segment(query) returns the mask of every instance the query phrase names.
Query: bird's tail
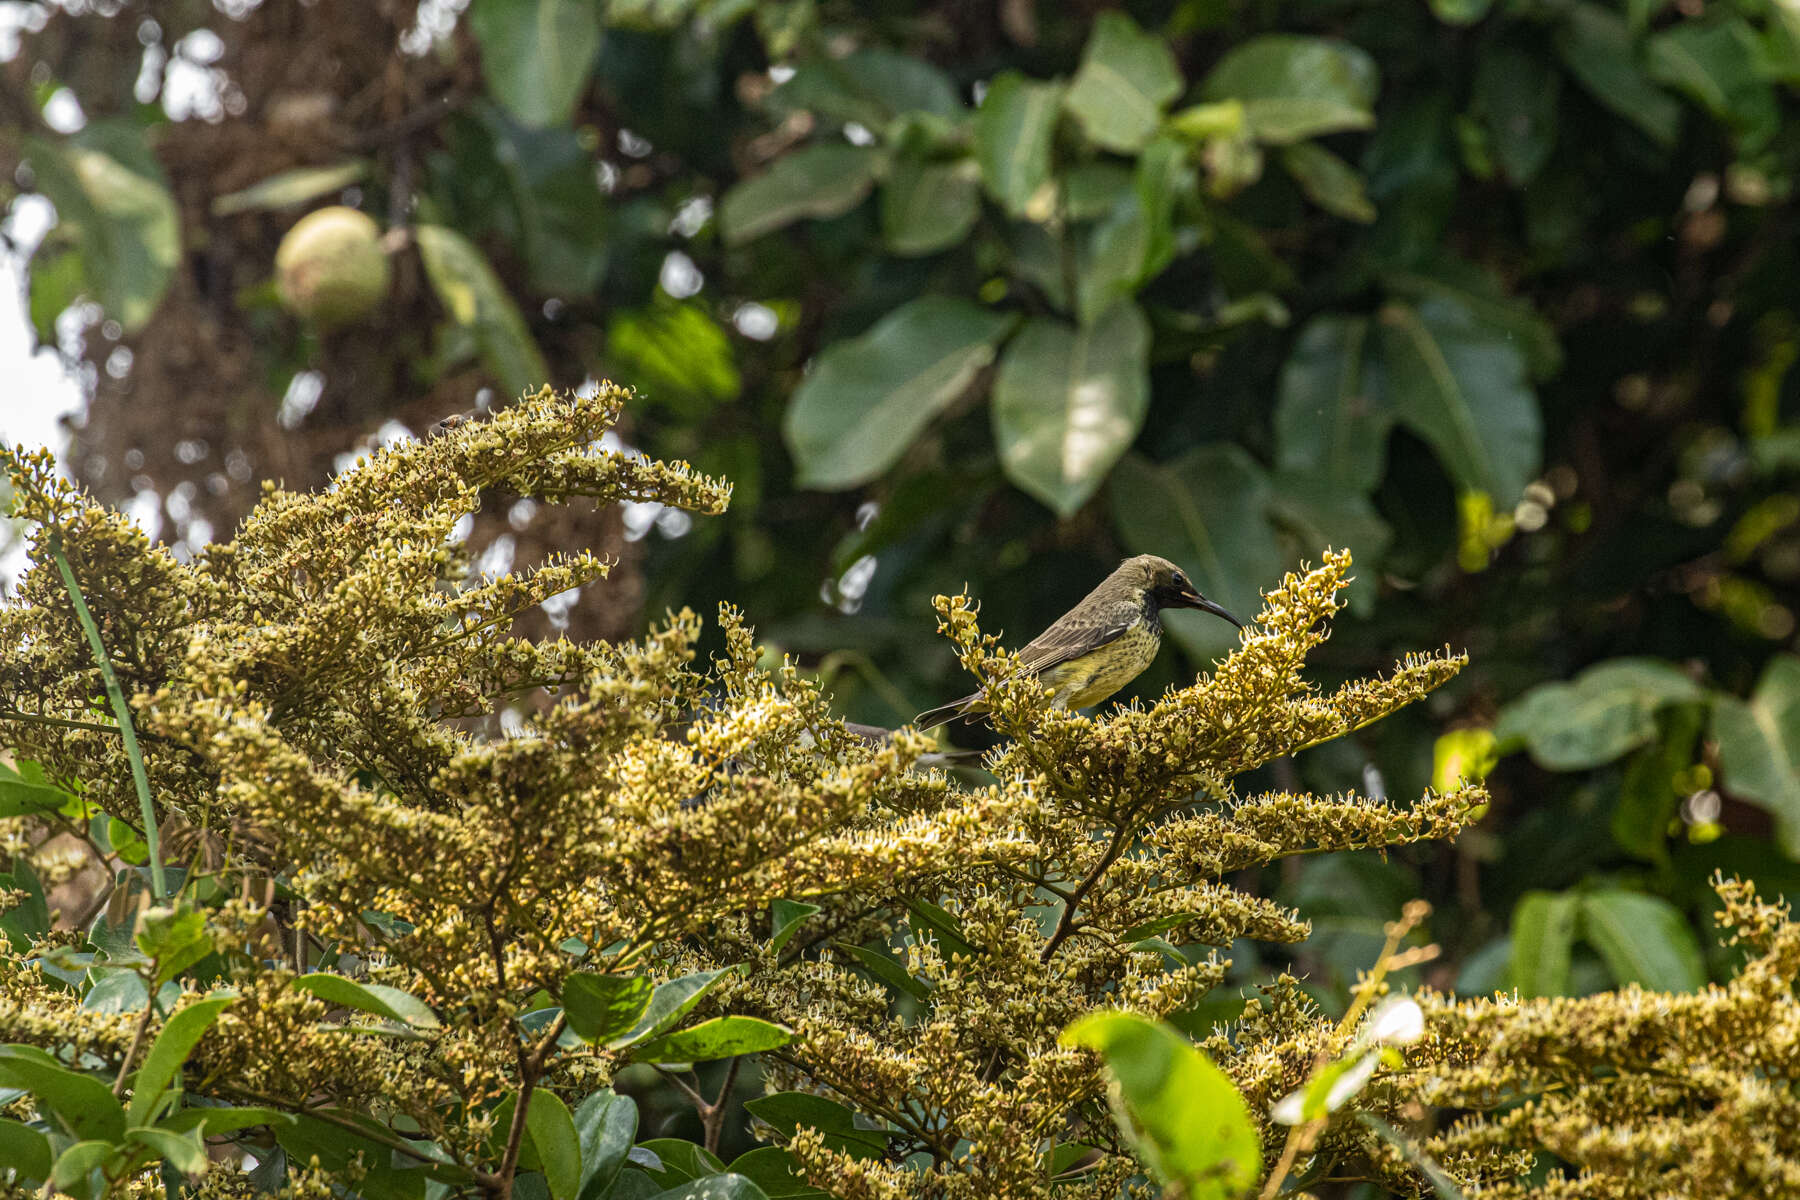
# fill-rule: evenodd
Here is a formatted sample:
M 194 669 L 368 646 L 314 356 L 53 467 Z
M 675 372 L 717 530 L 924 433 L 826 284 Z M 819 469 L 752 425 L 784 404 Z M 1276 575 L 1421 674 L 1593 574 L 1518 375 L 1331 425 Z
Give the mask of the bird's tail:
M 941 706 L 927 710 L 917 715 L 912 722 L 915 728 L 922 731 L 937 727 L 959 717 L 971 715 L 985 710 L 984 693 L 976 692 Z

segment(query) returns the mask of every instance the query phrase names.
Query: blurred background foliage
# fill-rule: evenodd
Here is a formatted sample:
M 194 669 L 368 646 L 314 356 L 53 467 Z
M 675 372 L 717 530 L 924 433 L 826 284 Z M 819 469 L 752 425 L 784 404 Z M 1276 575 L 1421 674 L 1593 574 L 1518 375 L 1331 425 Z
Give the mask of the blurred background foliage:
M 967 687 L 934 629 L 929 597 L 971 584 L 989 627 L 1019 646 L 1130 552 L 1166 554 L 1233 611 L 1329 545 L 1355 551 L 1354 603 L 1317 664 L 1322 685 L 1447 642 L 1473 663 L 1427 706 L 1270 770 L 1267 785 L 1405 794 L 1492 758 L 1490 817 L 1454 846 L 1322 857 L 1238 882 L 1296 903 L 1317 931 L 1291 962 L 1244 945 L 1233 956 L 1245 984 L 1292 965 L 1333 1005 L 1408 898 L 1428 896 L 1445 955 L 1425 977 L 1472 992 L 1583 993 L 1630 980 L 1682 990 L 1726 970 L 1703 881 L 1718 867 L 1754 878 L 1765 894 L 1800 892 L 1800 545 L 1796 178 L 1800 170 L 1800 7 L 1791 0 L 1196 0 L 1139 4 L 845 3 L 834 0 L 317 0 L 313 2 L 64 0 L 0 5 L 0 159 L 38 337 L 77 368 L 89 398 L 64 461 L 103 500 L 128 506 L 178 548 L 228 536 L 267 477 L 316 486 L 345 455 L 538 385 L 610 378 L 638 388 L 629 442 L 735 480 L 730 514 L 696 523 L 674 512 L 553 513 L 498 495 L 470 533 L 488 570 L 567 546 L 619 555 L 614 581 L 556 608 L 549 624 L 585 636 L 622 636 L 669 607 L 739 603 L 764 637 L 825 676 L 849 718 L 893 725 Z M 374 312 L 331 330 L 312 329 L 282 309 L 273 280 L 277 245 L 302 214 L 340 203 L 376 220 L 392 275 Z M 1126 697 L 1190 677 L 1230 645 L 1224 623 L 1178 613 L 1170 648 Z M 57 218 L 35 250 L 22 230 L 45 200 Z

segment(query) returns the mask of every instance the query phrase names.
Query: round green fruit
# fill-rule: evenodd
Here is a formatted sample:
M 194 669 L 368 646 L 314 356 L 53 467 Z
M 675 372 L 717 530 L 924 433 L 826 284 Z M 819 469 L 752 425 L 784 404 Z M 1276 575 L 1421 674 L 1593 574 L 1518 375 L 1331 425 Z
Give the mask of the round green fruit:
M 283 238 L 276 254 L 277 288 L 283 307 L 322 332 L 353 323 L 371 313 L 386 295 L 390 285 L 390 269 L 377 225 L 366 213 L 336 205 L 310 213 L 294 225 Z

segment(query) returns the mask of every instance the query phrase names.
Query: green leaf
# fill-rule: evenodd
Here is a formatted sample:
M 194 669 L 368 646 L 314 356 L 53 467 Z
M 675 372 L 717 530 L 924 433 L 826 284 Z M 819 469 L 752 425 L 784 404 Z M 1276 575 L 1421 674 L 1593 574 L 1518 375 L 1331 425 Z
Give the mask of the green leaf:
M 1175 255 L 1174 212 L 1178 191 L 1193 188 L 1193 171 L 1180 144 L 1170 139 L 1157 139 L 1140 154 L 1136 173 L 1123 181 L 1131 186 L 1115 188 L 1100 218 L 1079 242 L 1077 274 L 1077 310 L 1081 323 L 1088 326 L 1109 313 L 1119 299 L 1131 297 L 1166 267 Z M 1082 198 L 1074 187 L 1079 176 L 1070 179 L 1069 203 L 1097 204 L 1100 197 Z M 1054 281 L 1060 288 L 1063 265 L 1060 254 L 1051 266 Z
M 30 783 L 18 778 L 0 778 L 0 820 L 38 812 L 59 810 L 71 796 L 66 790 L 48 784 Z
M 736 398 L 742 386 L 729 337 L 703 307 L 692 303 L 662 300 L 647 308 L 621 311 L 612 318 L 607 337 L 608 359 L 650 400 L 666 405 L 684 420 L 701 420 L 721 403 Z
M 360 983 L 335 974 L 317 971 L 292 980 L 291 987 L 314 995 L 331 1005 L 355 1009 L 423 1029 L 439 1028 L 438 1018 L 429 1006 L 417 998 L 399 989 L 382 985 Z
M 144 140 L 143 130 L 132 123 L 96 121 L 68 140 L 28 137 L 23 140 L 23 157 L 30 162 L 37 187 L 56 207 L 59 223 L 46 242 L 47 247 L 75 246 L 85 289 L 130 334 L 146 325 L 169 285 L 180 258 L 179 218 L 163 172 Z
M 1467 25 L 1475 23 L 1485 17 L 1492 6 L 1493 0 L 1430 0 L 1430 7 L 1439 20 L 1451 25 Z
M 725 1173 L 701 1179 L 692 1180 L 657 1193 L 655 1200 L 769 1200 L 767 1194 L 753 1181 L 741 1174 Z
M 598 284 L 608 262 L 607 201 L 596 178 L 592 149 L 583 133 L 562 126 L 536 130 L 521 125 L 498 105 L 482 102 L 471 105 L 473 120 L 451 125 L 455 136 L 468 130 L 469 149 L 456 163 L 460 183 L 483 187 L 481 207 L 495 207 L 495 224 L 525 255 L 533 285 L 546 292 L 579 294 L 590 291 Z
M 1562 77 L 1547 56 L 1531 44 L 1504 39 L 1484 49 L 1476 69 L 1471 100 L 1471 113 L 1485 125 L 1495 155 L 1509 180 L 1519 186 L 1530 182 L 1544 166 L 1556 146 L 1558 127 L 1558 106 Z
M 630 1097 L 618 1095 L 610 1090 L 602 1090 L 586 1098 L 574 1111 L 573 1120 L 578 1136 L 581 1160 L 581 1184 L 577 1200 L 600 1200 L 607 1195 L 625 1162 L 637 1129 L 638 1115 L 636 1104 Z
M 1791 857 L 1800 857 L 1800 657 L 1783 654 L 1771 658 L 1749 703 L 1724 695 L 1714 701 L 1710 735 L 1717 741 L 1723 784 L 1730 792 L 1760 806 L 1775 816 L 1779 841 Z
M 1345 494 L 1367 494 L 1385 473 L 1386 443 L 1393 419 L 1377 369 L 1369 318 L 1359 316 L 1327 315 L 1313 319 L 1302 330 L 1280 373 L 1274 418 L 1278 466 L 1287 471 L 1315 475 Z
M 487 369 L 513 397 L 536 390 L 549 382 L 550 373 L 516 305 L 479 250 L 459 233 L 439 225 L 419 225 L 414 232 L 429 281 L 453 323 L 473 337 Z
M 745 1109 L 785 1137 L 791 1138 L 799 1127 L 818 1129 L 827 1148 L 863 1160 L 877 1159 L 886 1152 L 888 1138 L 882 1131 L 858 1127 L 852 1112 L 843 1105 L 824 1097 L 802 1092 L 781 1092 L 746 1101 Z
M 1346 491 L 1312 473 L 1278 472 L 1272 479 L 1267 517 L 1285 534 L 1292 547 L 1283 547 L 1288 560 L 1313 559 L 1327 549 L 1350 549 L 1361 569 L 1346 591 L 1352 609 L 1361 615 L 1371 612 L 1378 592 L 1376 571 L 1393 539 L 1393 531 L 1377 513 L 1368 496 Z
M 321 197 L 334 194 L 366 177 L 371 165 L 365 160 L 356 159 L 330 165 L 301 167 L 279 172 L 245 188 L 216 197 L 211 204 L 212 216 L 223 217 L 249 211 L 279 211 L 304 205 Z
M 177 1171 L 185 1175 L 196 1175 L 205 1170 L 208 1162 L 206 1146 L 197 1130 L 180 1133 L 162 1128 L 135 1128 L 128 1130 L 127 1141 L 147 1148 Z
M 605 1042 L 632 1027 L 644 1013 L 651 1000 L 654 987 L 649 977 L 604 975 L 583 972 L 569 975 L 564 982 L 561 1000 L 570 1028 L 585 1041 L 592 1043 Z
M 1310 200 L 1323 210 L 1360 223 L 1372 222 L 1378 213 L 1368 197 L 1362 175 L 1341 159 L 1313 142 L 1303 142 L 1284 147 L 1281 157 L 1284 166 Z
M 1434 740 L 1431 785 L 1436 792 L 1444 793 L 1454 790 L 1466 783 L 1478 783 L 1484 780 L 1497 761 L 1495 737 L 1491 729 L 1476 727 L 1450 731 Z
M 656 1138 L 640 1143 L 637 1149 L 647 1151 L 661 1160 L 661 1168 L 649 1168 L 647 1173 L 663 1188 L 675 1188 L 690 1181 L 715 1180 L 724 1173 L 724 1165 L 717 1157 L 696 1143 L 677 1138 Z M 669 1195 L 662 1191 L 658 1196 Z
M 293 1114 L 270 1108 L 253 1106 L 233 1107 L 183 1107 L 158 1121 L 159 1127 L 183 1133 L 192 1130 L 199 1130 L 202 1137 L 215 1137 L 261 1126 L 277 1127 L 294 1123 L 296 1119 Z
M 979 215 L 978 175 L 972 162 L 930 162 L 904 157 L 893 164 L 881 189 L 881 217 L 884 242 L 889 252 L 906 257 L 933 254 L 963 242 Z
M 1662 992 L 1694 992 L 1705 986 L 1706 974 L 1699 943 L 1690 924 L 1672 904 L 1656 896 L 1616 889 L 1587 893 L 1581 897 L 1581 922 L 1585 940 L 1599 952 L 1618 986 L 1636 983 L 1647 989 Z
M 793 1042 L 793 1032 L 784 1026 L 749 1016 L 726 1016 L 709 1020 L 692 1027 L 658 1037 L 634 1046 L 631 1053 L 635 1060 L 646 1062 L 701 1062 L 762 1052 Z
M 61 1067 L 49 1054 L 30 1046 L 0 1045 L 0 1085 L 29 1090 L 40 1113 L 49 1119 L 57 1133 L 76 1140 L 97 1139 L 114 1145 L 123 1140 L 126 1124 L 125 1111 L 108 1086 L 96 1078 Z
M 1619 658 L 1588 668 L 1572 683 L 1556 682 L 1539 685 L 1502 708 L 1495 726 L 1495 738 L 1504 743 L 1522 739 L 1536 762 L 1550 770 L 1584 770 L 1609 762 L 1656 736 L 1655 713 L 1665 705 L 1696 702 L 1702 697 L 1699 688 L 1673 665 L 1649 658 Z
M 734 966 L 682 976 L 657 986 L 642 1014 L 629 1030 L 605 1044 L 609 1050 L 635 1045 L 667 1031 L 686 1015 L 721 978 L 738 969 Z
M 959 299 L 923 296 L 888 315 L 862 336 L 833 344 L 822 353 L 791 399 L 783 423 L 784 435 L 799 468 L 799 485 L 837 491 L 867 483 L 896 461 L 932 418 L 960 396 L 983 368 L 993 361 L 997 344 L 1010 331 L 1016 319 Z
M 193 1048 L 226 1007 L 233 1002 L 235 996 L 221 996 L 201 1000 L 177 1012 L 166 1021 L 136 1073 L 127 1118 L 129 1126 L 146 1126 L 154 1121 L 165 1095 L 178 1084 L 180 1070 Z
M 1108 10 L 1097 17 L 1081 63 L 1062 103 L 1075 116 L 1092 142 L 1105 149 L 1127 153 L 1142 149 L 1157 132 L 1164 109 L 1182 90 L 1183 80 L 1172 52 L 1162 38 L 1144 32 L 1127 14 Z
M 920 1000 L 926 999 L 930 993 L 930 987 L 926 982 L 911 975 L 902 963 L 876 949 L 844 943 L 836 943 L 837 948 L 852 956 L 856 961 L 879 980 L 897 990 Z
M 874 132 L 884 132 L 893 120 L 907 113 L 924 113 L 951 120 L 965 113 L 953 83 L 941 70 L 920 58 L 879 47 L 866 47 L 842 58 L 819 56 L 797 64 L 794 75 L 770 95 L 770 106 L 778 110 L 804 109 L 841 123 L 859 123 Z
M 1658 732 L 1654 741 L 1637 752 L 1628 765 L 1621 782 L 1619 800 L 1612 814 L 1611 828 L 1616 844 L 1632 855 L 1666 866 L 1669 861 L 1669 828 L 1682 795 L 1677 788 L 1677 777 L 1696 761 L 1696 742 L 1706 719 L 1707 707 L 1700 704 L 1676 704 L 1663 707 L 1656 715 Z
M 527 126 L 538 127 L 567 123 L 586 84 L 601 43 L 600 9 L 589 0 L 472 0 L 467 24 L 480 48 L 483 75 L 492 94 Z
M 974 119 L 975 149 L 985 187 L 1009 214 L 1041 221 L 1051 216 L 1054 200 L 1051 190 L 1052 145 L 1062 94 L 1061 86 L 1033 82 L 1017 72 L 1006 72 L 992 79 Z
M 1636 60 L 1633 41 L 1625 21 L 1615 12 L 1597 3 L 1575 2 L 1562 9 L 1565 19 L 1555 35 L 1555 48 L 1570 73 L 1598 102 L 1633 123 L 1659 145 L 1672 146 L 1679 132 L 1682 110 L 1674 99 L 1655 86 Z
M 552 1092 L 543 1088 L 534 1088 L 525 1116 L 526 1136 L 531 1143 L 552 1195 L 557 1200 L 576 1200 L 583 1178 L 580 1142 L 572 1116 L 563 1101 Z
M 1646 46 L 1648 70 L 1653 79 L 1683 92 L 1735 132 L 1741 153 L 1754 153 L 1765 147 L 1783 125 L 1773 88 L 1758 68 L 1763 58 L 1757 32 L 1741 17 L 1709 22 L 1686 20 L 1648 39 Z
M 789 1151 L 779 1146 L 763 1146 L 743 1153 L 729 1165 L 729 1170 L 754 1182 L 772 1200 L 829 1200 L 829 1193 L 808 1184 L 804 1172 Z
M 1275 34 L 1252 38 L 1226 54 L 1202 84 L 1202 98 L 1211 101 L 1238 100 L 1243 103 L 1245 120 L 1252 133 L 1263 142 L 1284 144 L 1327 133 L 1372 128 L 1374 123 L 1372 110 L 1380 75 L 1373 59 L 1359 47 L 1339 40 L 1288 34 Z
M 1391 406 L 1397 418 L 1430 444 L 1452 479 L 1464 490 L 1486 492 L 1498 507 L 1511 507 L 1537 472 L 1541 459 L 1542 425 L 1535 394 L 1527 381 L 1523 355 L 1504 332 L 1486 327 L 1458 305 L 1433 297 L 1416 306 L 1389 303 L 1380 313 L 1379 334 Z
M 1156 464 L 1137 456 L 1126 457 L 1113 472 L 1110 493 L 1114 523 L 1131 552 L 1163 554 L 1183 567 L 1203 594 L 1247 621 L 1260 607 L 1260 590 L 1277 584 L 1286 565 L 1267 522 L 1273 495 L 1265 471 L 1238 446 L 1226 443 L 1202 445 L 1167 463 Z M 1168 631 L 1196 658 L 1212 658 L 1237 645 L 1237 631 L 1216 617 L 1200 613 L 1164 613 Z
M 777 899 L 770 903 L 771 921 L 770 950 L 777 955 L 801 928 L 806 920 L 821 911 L 821 907 L 813 904 L 783 899 Z
M 858 206 L 869 193 L 885 156 L 878 149 L 841 143 L 825 143 L 808 146 L 782 156 L 761 174 L 735 184 L 724 196 L 717 215 L 721 232 L 727 245 L 739 245 L 804 218 L 827 218 L 839 216 Z
M 1526 999 L 1569 994 L 1571 958 L 1580 909 L 1579 897 L 1574 894 L 1533 891 L 1521 898 L 1514 910 L 1511 928 L 1511 978 L 1520 995 Z
M 1093 1012 L 1070 1025 L 1058 1039 L 1063 1045 L 1087 1047 L 1101 1053 L 1109 1081 L 1109 1099 L 1118 1125 L 1155 1177 L 1166 1185 L 1183 1187 L 1189 1200 L 1228 1200 L 1250 1189 L 1261 1175 L 1260 1140 L 1243 1098 L 1231 1081 L 1209 1058 L 1170 1027 L 1122 1012 Z
M 43 1133 L 15 1120 L 0 1117 L 0 1162 L 11 1167 L 15 1173 L 15 1182 L 23 1184 L 38 1184 L 47 1180 L 52 1170 L 52 1148 L 49 1138 Z
M 1533 379 L 1545 380 L 1561 372 L 1562 353 L 1554 327 L 1527 301 L 1507 295 L 1501 282 L 1490 272 L 1447 251 L 1432 251 L 1402 267 L 1384 263 L 1378 268 L 1383 285 L 1395 293 L 1421 300 L 1435 297 L 1452 302 L 1466 310 L 1477 323 L 1507 337 L 1523 348 Z
M 1091 497 L 1140 430 L 1149 404 L 1148 358 L 1150 342 L 1149 325 L 1135 305 L 1121 301 L 1090 326 L 1077 328 L 1046 317 L 1031 319 L 1004 353 L 994 383 L 993 420 L 1003 468 L 1009 479 L 1064 518 L 1073 514 Z
M 56 320 L 79 300 L 85 283 L 84 263 L 79 249 L 72 246 L 59 248 L 47 237 L 47 244 L 31 256 L 29 275 L 29 318 L 39 344 L 51 347 L 58 344 Z
M 923 899 L 914 899 L 908 903 L 909 922 L 912 928 L 914 939 L 919 940 L 927 932 L 938 942 L 940 951 L 946 958 L 956 955 L 973 958 L 980 952 L 968 939 L 958 918 L 943 908 Z
M 26 893 L 25 900 L 0 915 L 0 928 L 15 951 L 22 954 L 30 949 L 34 941 L 51 929 L 52 921 L 45 892 L 41 881 L 24 856 L 15 859 L 12 872 L 0 874 L 0 887 L 15 888 Z
M 86 1195 L 86 1184 L 90 1174 L 114 1157 L 119 1152 L 113 1142 L 102 1140 L 83 1140 L 69 1146 L 60 1153 L 51 1171 L 50 1181 L 59 1189 L 78 1195 Z

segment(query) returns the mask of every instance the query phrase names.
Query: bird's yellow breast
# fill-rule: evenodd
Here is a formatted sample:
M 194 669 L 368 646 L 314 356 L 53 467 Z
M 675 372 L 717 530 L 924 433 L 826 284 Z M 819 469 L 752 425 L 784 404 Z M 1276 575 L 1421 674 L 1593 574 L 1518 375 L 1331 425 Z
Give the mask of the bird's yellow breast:
M 1162 631 L 1159 624 L 1146 620 L 1135 624 L 1114 639 L 1079 657 L 1046 670 L 1040 678 L 1052 689 L 1057 703 L 1068 709 L 1085 707 L 1105 700 L 1141 673 L 1151 662 L 1159 649 Z

